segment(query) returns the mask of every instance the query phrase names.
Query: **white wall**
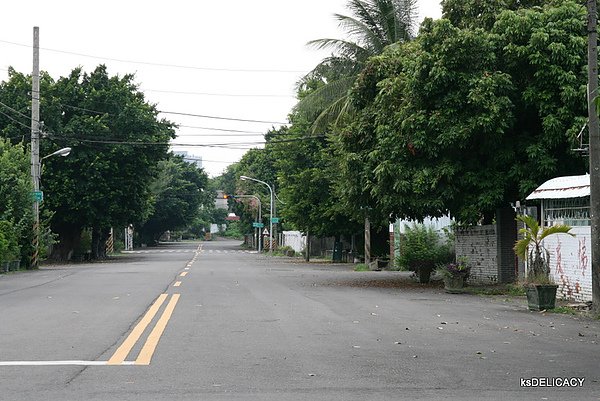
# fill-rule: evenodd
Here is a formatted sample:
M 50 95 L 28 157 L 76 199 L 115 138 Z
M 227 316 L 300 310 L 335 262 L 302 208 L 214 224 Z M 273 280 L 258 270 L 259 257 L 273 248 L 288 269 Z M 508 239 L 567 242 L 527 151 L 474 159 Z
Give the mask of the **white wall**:
M 298 231 L 283 231 L 283 246 L 289 246 L 297 252 L 302 252 L 306 245 L 306 236 L 304 236 Z
M 550 236 L 544 240 L 544 245 L 550 253 L 550 272 L 556 284 L 560 285 L 556 296 L 577 301 L 592 301 L 591 268 L 591 229 L 588 225 L 580 227 L 573 227 L 571 231 L 576 237 L 571 237 L 565 234 L 561 234 Z

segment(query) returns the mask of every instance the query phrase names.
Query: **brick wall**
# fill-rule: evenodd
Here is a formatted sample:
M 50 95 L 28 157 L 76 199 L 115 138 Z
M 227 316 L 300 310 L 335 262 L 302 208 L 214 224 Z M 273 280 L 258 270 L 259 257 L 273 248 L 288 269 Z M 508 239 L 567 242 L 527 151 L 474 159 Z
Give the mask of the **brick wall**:
M 553 235 L 544 240 L 544 245 L 550 253 L 550 271 L 555 283 L 559 285 L 557 297 L 578 301 L 592 301 L 591 278 L 591 228 L 589 226 L 573 227 L 571 232 L 575 234 L 575 238 L 564 234 Z
M 457 257 L 466 257 L 471 267 L 471 274 L 470 281 L 476 283 L 497 283 L 499 279 L 497 259 L 498 255 L 497 246 L 497 234 L 495 225 L 488 225 L 484 226 L 478 226 L 457 230 L 456 235 L 455 249 Z
M 498 283 L 512 283 L 516 281 L 517 275 L 517 258 L 514 251 L 514 245 L 517 239 L 517 231 L 516 212 L 510 207 L 497 210 L 496 215 L 497 229 L 497 253 Z

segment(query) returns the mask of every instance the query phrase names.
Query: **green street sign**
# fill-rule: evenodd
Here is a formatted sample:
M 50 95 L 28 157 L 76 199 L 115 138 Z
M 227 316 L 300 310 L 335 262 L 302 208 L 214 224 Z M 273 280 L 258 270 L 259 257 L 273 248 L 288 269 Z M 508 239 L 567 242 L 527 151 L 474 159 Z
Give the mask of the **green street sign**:
M 33 197 L 36 202 L 42 202 L 43 200 L 43 192 L 41 191 L 33 191 L 32 193 Z
M 263 225 L 265 224 L 261 223 L 254 222 L 253 225 L 254 228 L 262 228 L 265 226 Z
M 280 222 L 280 218 L 274 217 L 276 218 L 271 218 L 271 222 L 274 224 L 278 223 Z

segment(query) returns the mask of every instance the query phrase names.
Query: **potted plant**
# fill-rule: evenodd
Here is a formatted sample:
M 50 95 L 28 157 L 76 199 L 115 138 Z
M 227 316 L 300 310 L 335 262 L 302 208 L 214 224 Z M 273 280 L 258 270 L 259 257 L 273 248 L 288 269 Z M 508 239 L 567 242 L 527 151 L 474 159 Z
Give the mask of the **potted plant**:
M 436 271 L 444 280 L 445 291 L 448 293 L 455 293 L 453 294 L 463 293 L 464 284 L 470 273 L 470 267 L 466 258 L 462 257 L 455 262 L 439 265 Z
M 525 215 L 517 216 L 517 220 L 525 224 L 525 227 L 518 231 L 524 237 L 515 243 L 514 249 L 517 256 L 523 260 L 529 259 L 529 264 L 525 284 L 529 310 L 541 310 L 552 309 L 555 307 L 556 295 L 558 285 L 555 284 L 550 276 L 550 254 L 543 244 L 544 239 L 556 234 L 567 234 L 573 236 L 575 235 L 570 233 L 571 227 L 563 224 L 554 225 L 549 227 L 541 228 L 535 218 Z
M 399 266 L 415 272 L 420 283 L 428 283 L 432 272 L 437 264 L 449 260 L 450 255 L 450 251 L 447 245 L 443 244 L 441 239 L 438 233 L 434 231 L 432 227 L 428 227 L 422 224 L 414 224 L 411 226 L 405 226 L 405 234 L 402 236 L 400 248 L 400 256 L 398 260 Z

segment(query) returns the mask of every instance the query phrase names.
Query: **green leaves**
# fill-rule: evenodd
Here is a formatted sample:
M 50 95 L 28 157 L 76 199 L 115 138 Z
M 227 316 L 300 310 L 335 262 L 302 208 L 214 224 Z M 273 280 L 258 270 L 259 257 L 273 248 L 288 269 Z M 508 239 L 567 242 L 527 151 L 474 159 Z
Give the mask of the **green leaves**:
M 575 173 L 585 170 L 585 160 L 578 158 L 570 151 L 573 137 L 582 125 L 580 116 L 585 115 L 585 69 L 584 10 L 571 1 L 541 8 L 524 9 L 526 3 L 516 4 L 498 0 L 489 3 L 444 1 L 445 12 L 454 16 L 450 20 L 426 21 L 417 39 L 411 43 L 393 47 L 368 62 L 350 96 L 358 109 L 356 118 L 342 130 L 337 130 L 337 151 L 344 183 L 344 202 L 348 205 L 369 204 L 381 213 L 416 219 L 448 213 L 464 223 L 476 223 L 484 215 L 492 215 L 496 208 L 523 197 L 538 183 L 556 175 Z M 473 16 L 488 13 L 494 24 L 469 19 Z M 462 9 L 466 14 L 453 13 Z

